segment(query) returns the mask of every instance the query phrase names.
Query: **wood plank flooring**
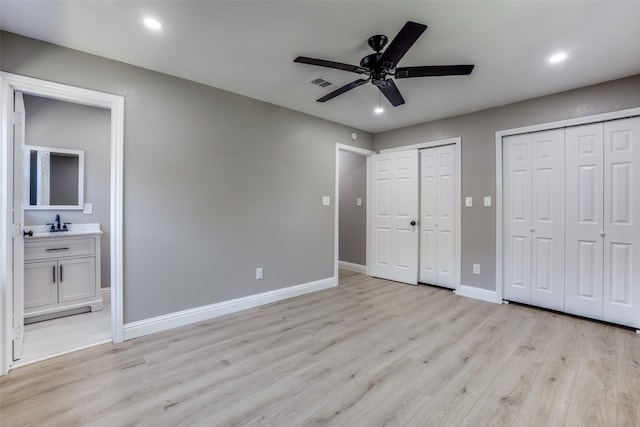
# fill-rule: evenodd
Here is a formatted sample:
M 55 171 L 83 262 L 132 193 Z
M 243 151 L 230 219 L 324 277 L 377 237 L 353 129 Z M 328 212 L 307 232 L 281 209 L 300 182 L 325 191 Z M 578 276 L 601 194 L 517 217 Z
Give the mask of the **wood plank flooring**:
M 118 344 L 107 344 L 19 368 L 0 378 L 0 424 L 4 426 L 315 426 L 640 426 L 640 336 L 630 330 L 518 305 L 497 305 L 458 296 L 447 290 L 424 286 L 415 287 L 341 271 L 339 287 Z

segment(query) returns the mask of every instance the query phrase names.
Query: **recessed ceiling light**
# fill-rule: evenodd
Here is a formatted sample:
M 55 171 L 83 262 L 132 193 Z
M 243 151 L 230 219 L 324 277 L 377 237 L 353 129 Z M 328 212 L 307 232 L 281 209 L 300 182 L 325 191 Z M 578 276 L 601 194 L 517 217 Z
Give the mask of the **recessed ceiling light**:
M 558 63 L 563 61 L 567 58 L 567 54 L 563 52 L 560 52 L 553 55 L 549 58 L 549 62 L 552 63 Z
M 157 20 L 153 18 L 145 18 L 143 22 L 149 28 L 155 30 L 159 30 L 162 28 L 162 24 Z
M 383 113 L 384 111 L 384 109 L 380 106 L 379 106 L 374 109 L 374 113 L 379 114 Z

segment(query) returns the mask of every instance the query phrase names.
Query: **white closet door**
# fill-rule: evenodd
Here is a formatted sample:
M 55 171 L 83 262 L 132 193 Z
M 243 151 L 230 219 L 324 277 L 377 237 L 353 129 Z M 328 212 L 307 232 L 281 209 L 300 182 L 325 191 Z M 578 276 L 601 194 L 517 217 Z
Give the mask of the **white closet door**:
M 455 188 L 455 144 L 421 150 L 421 191 L 420 281 L 450 288 L 455 288 L 455 209 L 456 205 Z
M 604 231 L 603 210 L 604 190 L 603 179 L 603 123 L 567 128 L 566 133 L 566 232 L 565 312 L 602 320 L 603 270 L 603 236 Z
M 565 195 L 564 190 L 564 129 L 532 134 L 531 148 L 532 158 L 532 172 L 531 177 L 532 187 L 531 244 L 532 266 L 531 289 L 531 304 L 542 307 L 558 310 L 564 310 L 564 221 L 565 217 L 564 206 Z
M 420 282 L 431 284 L 437 284 L 437 273 L 438 269 L 437 264 L 437 214 L 438 194 L 437 159 L 436 148 L 421 150 L 420 175 L 421 186 L 420 187 L 420 242 Z
M 505 298 L 509 300 L 559 310 L 564 309 L 564 130 L 551 131 L 511 136 L 503 139 L 504 180 L 503 184 L 504 198 L 504 270 Z
M 604 291 L 603 320 L 640 328 L 640 183 L 640 173 L 634 169 L 640 169 L 640 118 L 635 118 L 606 122 L 604 126 L 604 207 Z
M 391 280 L 417 285 L 418 273 L 418 172 L 418 150 L 406 150 L 408 151 L 385 153 L 372 156 L 373 169 L 372 178 L 372 197 L 371 204 L 373 208 L 372 223 L 372 256 L 371 275 Z
M 505 299 L 530 304 L 531 300 L 531 142 L 531 134 L 503 137 L 503 217 L 504 290 Z

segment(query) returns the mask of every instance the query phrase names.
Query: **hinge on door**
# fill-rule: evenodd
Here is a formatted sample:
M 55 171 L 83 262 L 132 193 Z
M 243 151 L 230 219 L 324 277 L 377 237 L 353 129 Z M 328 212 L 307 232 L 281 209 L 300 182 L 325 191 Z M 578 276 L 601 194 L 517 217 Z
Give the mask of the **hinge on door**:
M 13 335 L 12 340 L 17 340 L 21 338 L 22 336 L 22 327 L 20 326 L 13 328 Z
M 16 113 L 15 111 L 12 115 L 12 124 L 15 125 L 21 125 L 22 123 L 22 119 L 23 115 L 20 113 Z
M 15 223 L 17 224 L 12 224 L 11 229 L 11 234 L 14 238 L 18 236 L 20 236 L 21 230 L 22 232 L 22 227 L 20 223 Z

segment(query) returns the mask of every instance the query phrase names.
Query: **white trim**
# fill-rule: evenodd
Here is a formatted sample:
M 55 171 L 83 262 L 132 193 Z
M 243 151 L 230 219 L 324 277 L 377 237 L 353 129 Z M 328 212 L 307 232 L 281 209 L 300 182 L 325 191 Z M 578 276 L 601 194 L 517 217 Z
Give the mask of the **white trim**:
M 102 288 L 101 289 L 101 294 L 103 302 L 104 303 L 110 303 L 111 301 L 111 288 L 109 287 L 104 287 Z
M 359 273 L 364 274 L 366 274 L 366 266 L 364 265 L 357 264 L 344 261 L 339 261 L 339 268 L 342 269 Z
M 389 148 L 380 150 L 380 153 L 385 153 L 415 149 L 422 149 L 454 144 L 460 144 L 461 140 L 461 137 L 456 137 L 440 140 L 420 143 L 398 147 Z
M 129 323 L 124 326 L 124 339 L 128 340 L 155 333 L 211 319 L 228 314 L 291 298 L 337 286 L 337 277 L 329 278 L 276 290 L 248 296 L 190 309 Z
M 11 324 L 12 278 L 10 270 L 7 266 L 11 265 L 10 250 L 11 243 L 9 229 L 11 214 L 8 201 L 9 187 L 12 183 L 13 177 L 8 175 L 10 170 L 7 166 L 10 161 L 10 130 L 11 108 L 8 108 L 11 94 L 15 91 L 80 104 L 109 109 L 111 113 L 111 133 L 110 137 L 111 151 L 111 197 L 110 201 L 111 209 L 110 215 L 111 235 L 111 276 L 112 280 L 111 295 L 111 332 L 113 342 L 121 342 L 123 338 L 123 222 L 123 163 L 124 97 L 3 72 L 0 72 L 0 85 L 2 105 L 2 129 L 0 149 L 0 193 L 2 197 L 0 217 L 0 235 L 5 236 L 0 243 L 0 305 L 2 309 L 0 316 L 0 375 L 7 374 L 11 361 Z
M 461 284 L 454 292 L 460 296 L 467 297 L 484 301 L 499 304 L 502 302 L 497 296 L 496 292 L 494 291 Z
M 503 218 L 502 214 L 503 206 L 503 189 L 502 185 L 503 179 L 503 152 L 502 141 L 503 137 L 526 133 L 536 132 L 600 122 L 640 116 L 640 107 L 599 114 L 569 119 L 510 129 L 495 132 L 496 172 L 496 272 L 495 282 L 497 299 L 502 302 L 503 293 L 502 268 L 503 270 L 502 260 Z
M 335 204 L 334 221 L 334 276 L 338 278 L 339 260 L 339 187 L 340 168 L 339 155 L 340 151 L 345 151 L 365 156 L 367 161 L 366 170 L 367 175 L 366 180 L 366 202 L 365 206 L 366 212 L 366 231 L 365 233 L 367 241 L 365 245 L 366 251 L 366 259 L 365 274 L 368 274 L 369 256 L 369 247 L 368 242 L 370 241 L 369 236 L 369 203 L 370 197 L 369 181 L 370 161 L 371 157 L 375 152 L 371 150 L 365 149 L 344 144 L 337 143 L 336 146 L 334 204 Z

